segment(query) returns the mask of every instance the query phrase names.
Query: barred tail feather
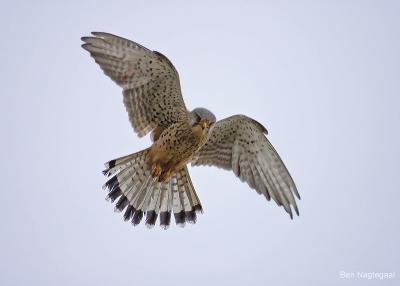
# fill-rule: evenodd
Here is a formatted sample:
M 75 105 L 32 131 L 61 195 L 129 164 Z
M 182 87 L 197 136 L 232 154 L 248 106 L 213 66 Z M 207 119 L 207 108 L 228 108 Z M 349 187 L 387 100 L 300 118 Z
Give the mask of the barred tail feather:
M 153 227 L 160 216 L 159 223 L 162 228 L 166 229 L 170 226 L 171 214 L 173 211 L 176 224 L 183 227 L 187 222 L 191 223 L 195 223 L 197 219 L 197 213 L 202 212 L 201 204 L 191 181 L 187 168 L 185 167 L 174 173 L 165 182 L 158 182 L 158 179 L 151 176 L 151 172 L 146 160 L 149 149 L 145 150 L 109 161 L 105 165 L 107 169 L 102 172 L 107 176 L 113 176 L 102 186 L 110 191 L 106 197 L 112 202 L 117 201 L 115 205 L 115 211 L 121 212 L 125 210 L 123 217 L 125 221 L 130 220 L 134 226 L 140 223 L 143 217 L 145 217 L 146 226 Z
M 123 169 L 125 169 L 136 162 L 135 158 L 136 159 L 140 159 L 137 152 L 133 154 L 131 154 L 111 160 L 105 163 L 105 165 L 106 169 L 101 172 L 106 176 L 110 176 Z M 141 152 L 147 151 L 149 150 L 147 149 Z

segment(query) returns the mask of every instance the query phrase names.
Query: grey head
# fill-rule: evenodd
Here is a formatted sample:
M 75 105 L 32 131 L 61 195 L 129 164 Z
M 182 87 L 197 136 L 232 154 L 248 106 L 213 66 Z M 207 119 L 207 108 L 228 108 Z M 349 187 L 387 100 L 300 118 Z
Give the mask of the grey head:
M 196 108 L 189 113 L 189 119 L 190 123 L 192 126 L 199 123 L 202 120 L 207 119 L 210 124 L 211 125 L 216 122 L 216 118 L 214 114 L 212 112 L 205 108 L 199 107 L 200 108 Z

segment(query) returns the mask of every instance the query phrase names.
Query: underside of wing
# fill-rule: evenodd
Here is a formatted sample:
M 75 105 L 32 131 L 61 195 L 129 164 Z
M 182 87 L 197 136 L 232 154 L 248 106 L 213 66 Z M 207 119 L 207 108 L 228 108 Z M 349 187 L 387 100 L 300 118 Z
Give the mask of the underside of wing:
M 157 127 L 165 128 L 171 124 L 183 120 L 187 120 L 187 111 L 181 93 L 179 76 L 176 70 L 172 64 L 165 56 L 158 52 L 154 52 L 132 41 L 108 33 L 98 32 L 93 32 L 91 37 L 82 37 L 83 44 L 82 47 L 89 52 L 102 69 L 106 75 L 123 88 L 123 101 L 128 112 L 130 121 L 135 131 L 142 137 Z
M 292 219 L 292 207 L 298 215 L 298 210 L 294 195 L 300 200 L 300 197 L 294 182 L 292 178 L 277 152 L 266 137 L 267 131 L 260 123 L 244 115 L 236 115 L 216 122 L 211 131 L 207 142 L 194 156 L 192 162 L 192 166 L 203 165 L 216 166 L 228 170 L 232 170 L 241 181 L 245 182 L 259 193 L 264 195 L 268 200 L 273 199 L 279 206 L 283 206 Z

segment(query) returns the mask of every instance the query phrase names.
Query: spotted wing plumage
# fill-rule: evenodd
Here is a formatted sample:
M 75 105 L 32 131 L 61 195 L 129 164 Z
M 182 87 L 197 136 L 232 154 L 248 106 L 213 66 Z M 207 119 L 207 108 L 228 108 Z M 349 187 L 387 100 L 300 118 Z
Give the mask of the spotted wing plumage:
M 139 136 L 143 136 L 158 127 L 163 129 L 173 123 L 187 119 L 187 111 L 181 93 L 179 76 L 176 70 L 172 64 L 165 56 L 160 53 L 152 51 L 134 42 L 124 38 L 107 33 L 99 32 L 92 32 L 93 37 L 82 37 L 83 44 L 82 46 L 85 50 L 89 51 L 91 55 L 100 66 L 106 75 L 123 88 L 123 101 L 127 110 L 132 126 Z
M 283 206 L 292 219 L 292 206 L 298 216 L 298 210 L 294 196 L 300 199 L 296 186 L 292 178 L 277 152 L 266 137 L 267 131 L 261 124 L 254 120 L 243 115 L 236 115 L 214 123 L 207 142 L 194 156 L 192 160 L 192 166 L 203 165 L 211 165 L 228 170 L 232 170 L 241 181 L 245 182 L 259 193 L 264 195 L 268 200 L 273 199 L 279 206 Z

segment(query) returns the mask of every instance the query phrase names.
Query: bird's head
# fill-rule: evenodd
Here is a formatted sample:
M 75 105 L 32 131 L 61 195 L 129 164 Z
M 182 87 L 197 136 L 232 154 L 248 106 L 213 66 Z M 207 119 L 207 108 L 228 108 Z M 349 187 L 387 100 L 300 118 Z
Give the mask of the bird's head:
M 214 114 L 210 111 L 204 108 L 196 108 L 189 113 L 189 117 L 190 123 L 192 127 L 199 126 L 203 131 L 208 132 L 208 131 L 212 125 L 216 122 L 216 118 Z

